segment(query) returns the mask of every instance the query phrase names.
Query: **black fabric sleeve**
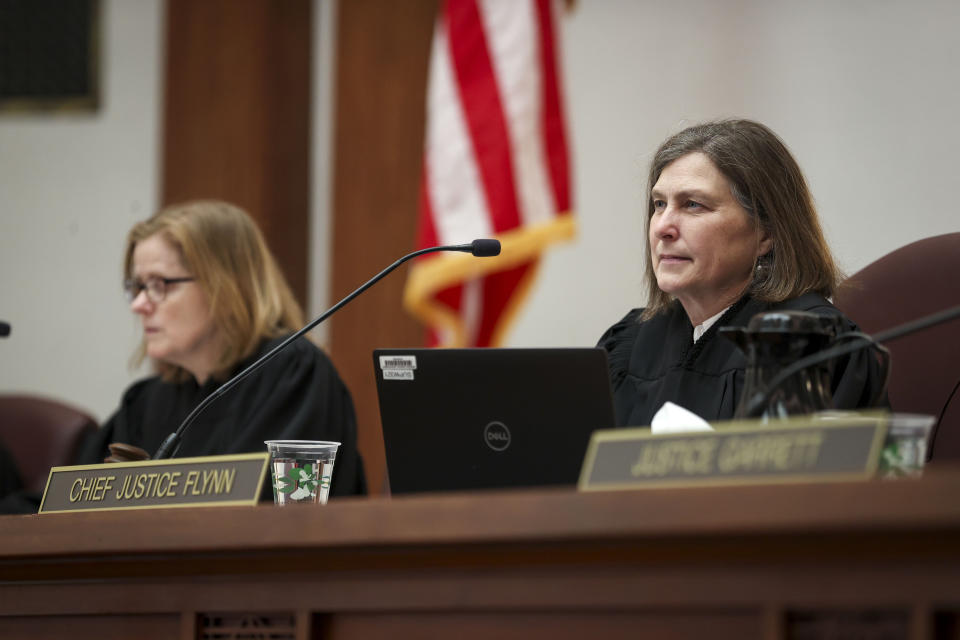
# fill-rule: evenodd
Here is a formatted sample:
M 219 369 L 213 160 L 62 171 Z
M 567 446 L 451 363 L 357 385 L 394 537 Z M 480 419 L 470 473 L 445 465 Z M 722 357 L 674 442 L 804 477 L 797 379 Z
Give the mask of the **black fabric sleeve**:
M 19 514 L 34 513 L 38 510 L 43 494 L 23 489 L 22 479 L 14 457 L 7 448 L 0 442 L 0 514 Z
M 121 442 L 140 447 L 145 446 L 142 440 L 142 414 L 139 418 L 133 414 L 142 413 L 141 399 L 147 394 L 150 386 L 160 384 L 156 378 L 148 378 L 134 383 L 126 389 L 121 399 L 119 407 L 109 419 L 101 425 L 97 431 L 89 435 L 78 447 L 74 464 L 101 464 L 109 454 L 108 445 L 114 442 Z
M 603 348 L 607 353 L 610 381 L 613 388 L 617 388 L 627 374 L 637 329 L 639 325 L 639 318 L 644 309 L 634 309 L 629 312 L 619 321 L 607 330 L 598 341 L 597 346 Z
M 88 435 L 85 439 L 78 447 L 77 453 L 74 463 L 79 465 L 84 464 L 100 464 L 108 454 L 108 450 L 107 445 L 115 440 L 112 436 L 114 429 L 114 425 L 117 419 L 117 412 L 95 432 Z
M 880 408 L 890 410 L 890 405 L 886 390 L 885 372 L 876 350 L 870 346 L 834 360 L 831 366 L 832 399 L 834 408 L 844 410 Z M 824 300 L 822 304 L 816 305 L 808 310 L 823 315 L 840 316 L 844 326 L 842 333 L 860 332 L 859 327 L 835 307 Z M 834 344 L 844 344 L 842 339 Z
M 22 489 L 22 482 L 18 468 L 12 454 L 8 450 L 0 441 L 0 498 Z
M 366 494 L 366 486 L 357 445 L 356 420 L 351 396 L 328 357 L 313 344 L 301 338 L 267 364 L 247 382 L 230 392 L 246 396 L 242 401 L 234 404 L 234 419 L 238 429 L 233 443 L 224 443 L 226 449 L 237 451 L 264 451 L 263 441 L 270 439 L 295 439 L 326 440 L 340 442 L 335 462 L 331 496 Z
M 838 409 L 861 409 L 877 408 L 891 409 L 884 378 L 885 372 L 874 348 L 867 347 L 837 360 L 833 366 L 832 391 L 834 407 Z

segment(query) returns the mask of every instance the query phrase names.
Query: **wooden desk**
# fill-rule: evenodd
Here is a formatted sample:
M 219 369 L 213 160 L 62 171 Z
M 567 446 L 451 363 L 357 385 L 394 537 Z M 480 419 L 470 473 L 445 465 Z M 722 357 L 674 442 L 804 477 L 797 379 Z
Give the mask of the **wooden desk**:
M 585 494 L 555 490 L 344 500 L 318 508 L 277 508 L 272 506 L 12 516 L 0 517 L 0 638 L 78 638 L 265 637 L 278 638 L 552 638 L 819 638 L 830 628 L 858 638 L 957 638 L 960 618 L 960 469 L 932 473 L 918 481 L 672 489 Z M 243 635 L 272 625 L 272 635 Z

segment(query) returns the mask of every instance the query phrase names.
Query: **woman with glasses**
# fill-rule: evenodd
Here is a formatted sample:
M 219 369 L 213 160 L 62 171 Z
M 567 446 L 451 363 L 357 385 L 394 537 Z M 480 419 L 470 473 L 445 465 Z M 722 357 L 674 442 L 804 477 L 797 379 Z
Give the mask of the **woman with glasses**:
M 133 384 L 124 394 L 119 408 L 85 449 L 82 462 L 97 463 L 109 455 L 108 445 L 117 442 L 133 445 L 153 454 L 169 434 L 175 431 L 192 409 L 233 375 L 262 356 L 303 325 L 302 313 L 253 219 L 238 207 L 219 201 L 196 201 L 167 208 L 133 227 L 128 236 L 124 264 L 124 288 L 132 311 L 141 321 L 144 336 L 134 360 L 150 359 L 157 375 Z M 351 396 L 326 355 L 306 338 L 297 340 L 203 411 L 184 434 L 177 457 L 265 451 L 265 439 L 306 439 L 340 441 L 331 491 L 332 496 L 366 493 L 361 461 L 356 446 L 355 416 Z

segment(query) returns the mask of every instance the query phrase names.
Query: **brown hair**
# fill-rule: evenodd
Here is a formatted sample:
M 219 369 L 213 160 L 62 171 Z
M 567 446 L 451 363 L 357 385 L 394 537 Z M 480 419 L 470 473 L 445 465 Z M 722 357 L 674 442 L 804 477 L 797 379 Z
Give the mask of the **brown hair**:
M 759 227 L 770 234 L 773 248 L 761 259 L 748 292 L 756 299 L 771 302 L 781 302 L 813 291 L 831 298 L 841 276 L 824 237 L 809 189 L 798 165 L 781 139 L 764 125 L 748 120 L 732 119 L 692 126 L 668 138 L 657 151 L 651 164 L 648 181 L 648 196 L 666 166 L 681 157 L 694 152 L 703 152 L 728 180 L 732 194 Z M 652 262 L 648 258 L 646 268 L 648 296 L 644 319 L 665 310 L 672 300 L 671 296 L 658 288 Z M 652 199 L 648 199 L 648 208 L 645 224 L 646 237 L 649 238 L 650 221 L 654 211 Z
M 134 251 L 138 242 L 159 233 L 179 253 L 180 261 L 196 280 L 208 298 L 211 314 L 221 342 L 222 352 L 215 368 L 214 377 L 225 378 L 236 364 L 254 352 L 261 340 L 297 330 L 303 323 L 303 314 L 257 226 L 246 212 L 238 207 L 222 201 L 194 201 L 164 208 L 149 219 L 136 224 L 129 232 L 124 259 L 124 276 L 132 277 Z M 161 376 L 167 381 L 182 381 L 188 378 L 188 372 L 180 367 L 159 361 L 154 364 Z M 139 364 L 145 357 L 145 344 L 141 343 L 133 362 Z

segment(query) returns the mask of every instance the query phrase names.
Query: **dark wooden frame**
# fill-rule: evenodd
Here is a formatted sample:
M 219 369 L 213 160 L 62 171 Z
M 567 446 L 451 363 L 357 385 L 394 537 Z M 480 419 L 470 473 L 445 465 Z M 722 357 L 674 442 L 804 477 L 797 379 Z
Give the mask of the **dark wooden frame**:
M 312 5 L 311 0 L 285 0 L 281 3 L 264 0 L 167 0 L 166 7 L 165 86 L 162 162 L 162 205 L 197 199 L 224 199 L 247 209 L 257 222 L 300 303 L 306 305 L 309 208 L 309 181 Z
M 338 3 L 333 156 L 333 224 L 331 301 L 339 300 L 396 259 L 415 249 L 424 133 L 427 68 L 438 1 L 352 0 Z M 374 348 L 420 346 L 424 343 L 424 328 L 401 307 L 407 270 L 403 266 L 330 319 L 331 356 L 352 394 L 357 412 L 360 451 L 364 455 L 371 492 L 384 491 L 386 474 L 383 443 L 371 356 Z
M 11 94 L 0 95 L 0 115 L 12 114 L 61 112 L 80 113 L 97 111 L 100 107 L 102 86 L 101 78 L 102 72 L 103 8 L 100 0 L 87 0 L 89 27 L 88 35 L 89 43 L 85 68 L 86 77 L 88 84 L 86 92 L 82 94 L 67 93 L 54 97 L 41 97 Z M 43 11 L 57 11 L 61 9 L 54 5 L 42 7 Z
M 168 0 L 167 13 L 162 200 L 164 204 L 200 197 L 224 198 L 247 208 L 256 218 L 301 303 L 306 303 L 308 242 L 310 111 L 310 46 L 312 22 L 310 0 L 205 0 Z M 396 1 L 353 0 L 338 3 L 333 112 L 332 241 L 330 303 L 337 301 L 400 256 L 415 249 L 427 71 L 437 0 Z M 401 269 L 330 319 L 329 340 L 331 356 L 352 394 L 357 411 L 359 447 L 364 456 L 371 491 L 383 492 L 386 473 L 371 355 L 375 347 L 421 345 L 424 330 L 401 306 L 406 269 Z

